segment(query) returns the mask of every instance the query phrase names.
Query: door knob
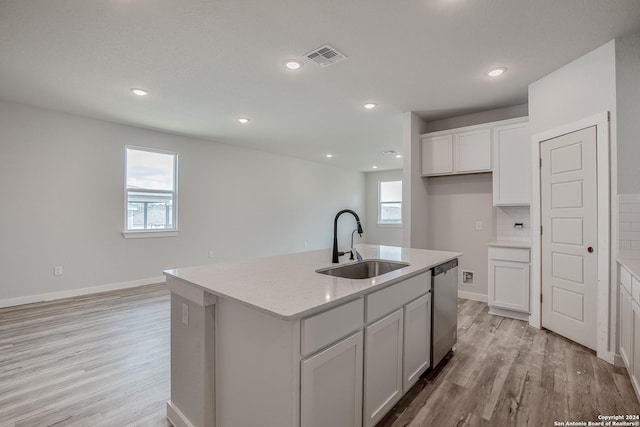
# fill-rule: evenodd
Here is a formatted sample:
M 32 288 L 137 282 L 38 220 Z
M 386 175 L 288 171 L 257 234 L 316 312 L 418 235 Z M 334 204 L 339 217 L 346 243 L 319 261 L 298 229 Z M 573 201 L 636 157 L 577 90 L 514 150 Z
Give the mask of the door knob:
M 594 250 L 593 247 L 592 248 L 591 246 L 587 248 L 587 250 L 589 253 L 593 253 Z

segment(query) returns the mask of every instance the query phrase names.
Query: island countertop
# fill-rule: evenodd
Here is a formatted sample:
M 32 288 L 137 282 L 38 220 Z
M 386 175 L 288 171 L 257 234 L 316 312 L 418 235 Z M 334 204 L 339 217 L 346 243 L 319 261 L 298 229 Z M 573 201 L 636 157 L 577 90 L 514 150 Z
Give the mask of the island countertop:
M 208 265 L 166 270 L 164 275 L 185 281 L 217 296 L 231 299 L 284 319 L 293 319 L 303 317 L 329 308 L 426 271 L 432 267 L 459 257 L 460 253 L 376 245 L 360 244 L 355 246 L 364 259 L 379 259 L 406 262 L 409 266 L 369 279 L 347 279 L 320 274 L 315 270 L 335 266 L 331 262 L 331 249 L 327 249 L 245 260 L 229 263 L 217 263 Z M 346 255 L 341 260 L 340 265 L 351 263 Z

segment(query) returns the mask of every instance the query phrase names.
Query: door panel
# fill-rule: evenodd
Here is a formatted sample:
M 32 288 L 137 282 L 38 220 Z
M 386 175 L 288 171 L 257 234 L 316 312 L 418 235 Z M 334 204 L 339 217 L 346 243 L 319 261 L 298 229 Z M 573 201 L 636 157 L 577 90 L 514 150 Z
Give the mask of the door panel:
M 543 232 L 542 239 L 542 326 L 595 350 L 596 344 L 597 231 L 596 128 L 592 127 L 545 141 L 541 144 L 541 203 Z

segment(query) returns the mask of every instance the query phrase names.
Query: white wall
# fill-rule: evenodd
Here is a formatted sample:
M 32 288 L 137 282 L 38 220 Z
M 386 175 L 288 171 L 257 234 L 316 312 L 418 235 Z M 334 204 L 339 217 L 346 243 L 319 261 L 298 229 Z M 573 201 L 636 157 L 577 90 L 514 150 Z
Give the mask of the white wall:
M 331 247 L 334 213 L 343 208 L 352 208 L 364 216 L 364 174 L 324 165 L 217 143 L 126 126 L 13 104 L 0 102 L 0 180 L 5 186 L 0 212 L 2 226 L 0 305 L 33 301 L 35 295 L 81 293 L 80 289 L 160 277 L 163 269 L 202 264 L 219 260 L 229 260 Z M 179 156 L 179 234 L 176 238 L 124 239 L 121 234 L 124 220 L 124 148 L 126 144 L 177 151 Z M 353 219 L 342 216 L 340 244 L 348 245 Z M 64 266 L 64 275 L 53 277 L 53 266 Z M 208 259 L 209 249 L 216 255 L 213 260 Z
M 428 178 L 428 227 L 429 231 L 428 244 L 429 249 L 460 252 L 464 254 L 459 260 L 459 275 L 464 270 L 474 271 L 474 286 L 469 286 L 459 283 L 459 290 L 463 296 L 485 301 L 488 293 L 488 251 L 487 244 L 495 239 L 495 209 L 492 204 L 492 173 L 438 177 Z M 482 221 L 482 231 L 475 230 L 476 221 Z
M 585 119 L 604 112 L 609 112 L 610 122 L 610 150 L 612 159 L 616 158 L 617 142 L 616 73 L 616 61 L 615 41 L 611 41 L 579 58 L 539 80 L 529 85 L 529 125 L 532 136 Z M 602 350 L 611 352 L 610 356 L 615 353 L 616 317 L 617 300 L 616 291 L 616 268 L 610 268 L 608 324 L 599 325 L 599 336 L 601 326 L 605 331 L 608 349 L 598 348 L 598 355 L 603 356 Z M 540 291 L 540 240 L 535 238 L 532 242 L 531 282 L 532 292 Z M 535 166 L 533 175 L 532 226 L 535 229 L 540 226 L 539 186 L 538 171 Z M 612 226 L 610 243 L 612 248 L 618 247 L 614 224 L 617 217 L 617 205 L 610 203 L 611 220 Z M 540 323 L 539 303 L 536 295 L 532 295 L 532 311 L 531 322 L 535 325 Z M 610 185 L 611 194 L 617 194 L 616 163 L 612 160 L 611 165 L 612 172 Z M 612 265 L 615 265 L 615 249 L 610 256 Z M 534 152 L 538 148 L 533 146 Z
M 388 225 L 378 225 L 378 183 L 381 181 L 387 181 L 402 180 L 403 176 L 402 169 L 385 171 L 371 172 L 366 172 L 366 215 L 367 219 L 366 223 L 364 236 L 367 243 L 396 246 L 403 246 L 402 226 Z M 405 207 L 403 202 L 403 209 Z

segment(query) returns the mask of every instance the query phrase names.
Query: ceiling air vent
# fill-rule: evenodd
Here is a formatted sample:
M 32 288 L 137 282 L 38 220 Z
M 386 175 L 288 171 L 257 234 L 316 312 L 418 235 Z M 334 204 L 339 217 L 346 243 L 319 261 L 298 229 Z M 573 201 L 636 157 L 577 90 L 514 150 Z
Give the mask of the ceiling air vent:
M 326 67 L 346 59 L 346 56 L 338 51 L 334 48 L 328 45 L 325 45 L 321 47 L 310 52 L 305 55 L 308 59 L 318 64 L 322 67 Z

